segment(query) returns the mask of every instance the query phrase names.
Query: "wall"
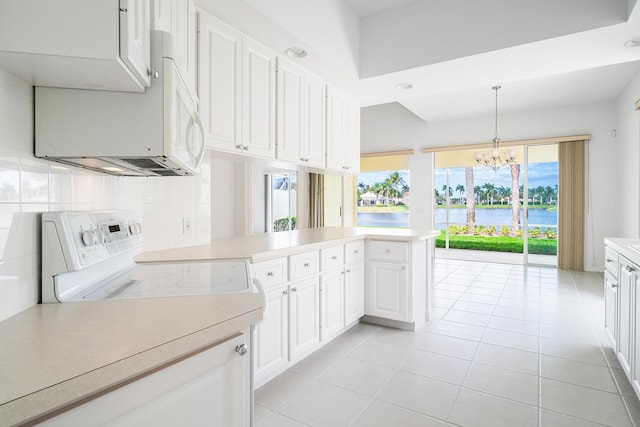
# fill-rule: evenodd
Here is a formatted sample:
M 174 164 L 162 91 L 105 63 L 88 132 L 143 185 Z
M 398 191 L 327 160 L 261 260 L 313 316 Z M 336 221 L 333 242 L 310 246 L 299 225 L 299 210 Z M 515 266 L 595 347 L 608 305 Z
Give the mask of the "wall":
M 211 239 L 211 201 L 210 156 L 203 161 L 202 175 L 197 177 L 153 178 L 120 178 L 67 167 L 35 158 L 33 154 L 33 87 L 0 68 L 0 321 L 31 307 L 39 301 L 40 277 L 40 212 L 57 210 L 120 209 L 133 209 L 141 215 L 144 231 L 144 250 L 151 250 L 206 243 Z M 182 217 L 192 218 L 193 229 L 190 235 L 182 234 Z
M 617 150 L 616 167 L 613 173 L 616 179 L 616 183 L 612 188 L 618 209 L 616 211 L 616 226 L 615 235 L 621 237 L 640 238 L 640 119 L 640 112 L 635 110 L 635 102 L 640 99 L 640 71 L 630 81 L 619 98 L 616 105 L 617 129 Z
M 603 269 L 604 248 L 603 239 L 616 234 L 616 224 L 609 219 L 617 217 L 613 194 L 617 184 L 615 176 L 616 164 L 616 146 L 620 141 L 611 135 L 616 126 L 616 110 L 614 101 L 577 106 L 504 114 L 500 118 L 500 136 L 502 140 L 523 139 L 539 137 L 573 135 L 587 133 L 592 135 L 592 139 L 588 144 L 590 164 L 587 169 L 590 174 L 592 200 L 587 213 L 585 269 L 599 271 Z M 416 124 L 416 117 L 410 112 L 389 104 L 385 106 L 367 107 L 362 110 L 362 151 L 366 152 L 410 148 L 414 148 L 417 154 L 411 160 L 410 168 L 412 187 L 412 209 L 419 207 L 426 210 L 418 214 L 412 213 L 411 226 L 424 226 L 426 221 L 431 221 L 428 212 L 432 209 L 430 191 L 426 194 L 414 188 L 414 176 L 430 175 L 433 167 L 430 155 L 419 154 L 422 148 L 432 146 L 444 146 L 484 142 L 493 135 L 493 117 L 483 117 L 427 124 Z M 419 194 L 425 194 L 426 202 L 415 203 Z M 634 159 L 637 168 L 637 155 Z

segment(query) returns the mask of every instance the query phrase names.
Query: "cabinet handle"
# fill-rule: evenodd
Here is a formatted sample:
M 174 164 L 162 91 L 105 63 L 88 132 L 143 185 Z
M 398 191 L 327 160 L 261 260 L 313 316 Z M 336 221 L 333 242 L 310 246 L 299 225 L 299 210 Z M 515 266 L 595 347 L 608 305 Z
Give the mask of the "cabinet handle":
M 273 277 L 274 275 L 275 274 L 271 271 L 269 271 L 268 273 L 267 271 L 267 276 L 269 277 Z
M 293 288 L 290 290 L 294 293 L 298 292 L 297 291 L 297 288 Z
M 303 267 L 304 266 L 306 268 L 310 267 L 310 264 L 308 263 L 304 263 Z
M 636 270 L 630 266 L 626 266 L 625 269 L 629 272 L 631 273 L 632 272 Z
M 241 345 L 236 346 L 235 351 L 241 356 L 247 355 L 248 349 L 245 344 L 241 344 Z

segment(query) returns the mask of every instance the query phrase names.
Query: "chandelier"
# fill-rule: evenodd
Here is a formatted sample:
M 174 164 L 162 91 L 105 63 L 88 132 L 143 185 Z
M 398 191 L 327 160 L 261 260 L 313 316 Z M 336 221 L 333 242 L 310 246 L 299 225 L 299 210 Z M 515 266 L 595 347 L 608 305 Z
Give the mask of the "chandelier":
M 490 152 L 475 152 L 476 163 L 475 167 L 482 169 L 492 170 L 495 172 L 502 167 L 508 165 L 515 164 L 516 152 L 514 149 L 504 151 L 504 162 L 500 156 L 500 151 L 499 144 L 500 140 L 498 136 L 498 91 L 502 86 L 493 86 L 491 90 L 495 90 L 495 95 L 496 99 L 495 104 L 495 135 L 492 141 L 493 143 L 492 148 Z

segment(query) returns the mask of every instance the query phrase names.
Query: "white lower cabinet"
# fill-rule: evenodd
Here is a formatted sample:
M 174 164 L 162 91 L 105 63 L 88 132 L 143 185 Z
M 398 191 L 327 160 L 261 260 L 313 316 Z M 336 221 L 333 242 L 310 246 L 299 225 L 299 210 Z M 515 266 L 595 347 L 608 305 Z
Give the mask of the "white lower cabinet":
M 631 376 L 631 369 L 633 337 L 632 322 L 634 318 L 635 310 L 635 289 L 638 279 L 637 267 L 625 258 L 620 256 L 620 264 L 618 290 L 618 336 L 616 352 L 621 365 L 627 375 Z
M 320 319 L 319 312 L 319 278 L 315 276 L 308 279 L 303 280 L 290 285 L 289 322 L 290 329 L 289 338 L 290 359 L 293 361 L 305 356 L 315 349 L 319 343 L 320 339 L 319 332 L 319 323 Z
M 365 314 L 365 285 L 364 262 L 357 262 L 357 263 L 346 266 L 345 271 L 344 299 L 345 313 L 345 325 L 347 326 L 359 320 Z
M 607 245 L 605 249 L 606 258 L 604 280 L 605 320 L 604 324 L 605 332 L 610 338 L 618 360 L 637 395 L 640 396 L 640 288 L 640 266 Z
M 323 342 L 334 337 L 340 333 L 345 325 L 345 312 L 344 308 L 345 298 L 345 270 L 341 269 L 321 274 L 321 299 L 320 303 L 321 309 L 321 322 L 320 337 Z
M 263 377 L 278 373 L 286 367 L 289 361 L 289 335 L 289 286 L 285 285 L 266 290 L 266 308 L 263 314 L 263 320 L 256 325 L 255 334 L 255 374 L 256 378 Z
M 244 333 L 231 339 L 150 374 L 67 411 L 40 424 L 46 426 L 83 427 L 91 425 L 144 426 L 200 426 L 204 424 L 216 427 L 248 427 L 250 423 L 250 361 L 249 352 L 243 355 L 242 346 L 249 347 L 248 334 Z
M 370 264 L 369 297 L 367 301 L 365 312 L 368 315 L 394 320 L 403 321 L 408 321 L 407 288 L 407 268 L 406 264 L 372 261 Z

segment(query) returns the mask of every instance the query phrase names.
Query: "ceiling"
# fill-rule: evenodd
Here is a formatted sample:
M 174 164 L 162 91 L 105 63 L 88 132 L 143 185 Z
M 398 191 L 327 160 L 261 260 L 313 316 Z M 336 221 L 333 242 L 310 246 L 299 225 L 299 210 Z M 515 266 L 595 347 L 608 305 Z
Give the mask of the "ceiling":
M 196 0 L 200 6 L 211 11 L 278 52 L 292 45 L 302 46 L 311 53 L 301 64 L 332 82 L 358 93 L 363 107 L 398 102 L 427 123 L 493 115 L 495 99 L 491 86 L 502 85 L 499 95 L 499 110 L 504 113 L 614 100 L 640 68 L 640 47 L 626 48 L 624 41 L 640 36 L 640 6 L 633 0 L 483 0 L 326 0 L 312 2 L 293 0 Z M 396 90 L 395 85 L 410 82 L 414 87 L 407 91 Z

